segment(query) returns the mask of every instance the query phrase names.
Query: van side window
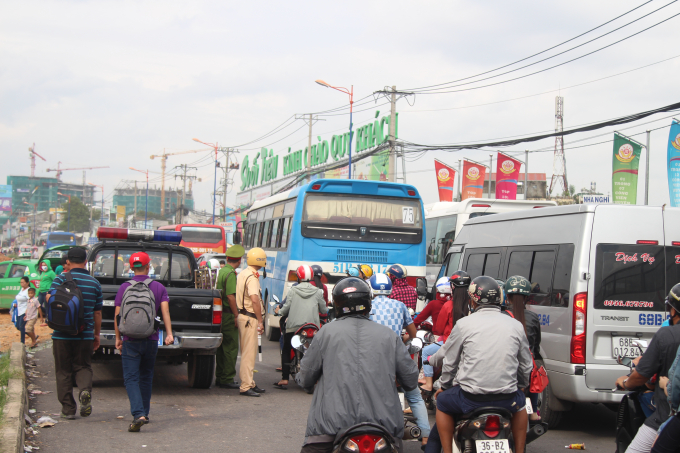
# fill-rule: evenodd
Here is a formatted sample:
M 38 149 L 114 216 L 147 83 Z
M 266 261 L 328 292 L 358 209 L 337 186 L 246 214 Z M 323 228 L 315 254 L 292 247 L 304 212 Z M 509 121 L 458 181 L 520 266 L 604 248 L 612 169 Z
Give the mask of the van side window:
M 468 272 L 473 279 L 479 276 L 484 275 L 494 278 L 498 278 L 498 274 L 500 263 L 500 253 L 480 253 L 469 255 L 467 262 L 466 272 Z
M 532 288 L 531 294 L 527 303 L 533 305 L 550 305 L 552 280 L 555 257 L 555 252 L 552 250 L 531 251 L 522 250 L 511 252 L 508 264 L 507 278 L 513 275 L 520 275 L 526 278 L 530 281 Z
M 571 275 L 573 263 L 574 251 L 574 244 L 560 244 L 554 274 L 551 302 L 551 305 L 555 307 L 568 307 L 570 298 L 570 289 Z
M 5 264 L 0 264 L 0 278 L 4 278 L 5 276 L 5 274 L 9 265 L 9 263 L 3 263 Z

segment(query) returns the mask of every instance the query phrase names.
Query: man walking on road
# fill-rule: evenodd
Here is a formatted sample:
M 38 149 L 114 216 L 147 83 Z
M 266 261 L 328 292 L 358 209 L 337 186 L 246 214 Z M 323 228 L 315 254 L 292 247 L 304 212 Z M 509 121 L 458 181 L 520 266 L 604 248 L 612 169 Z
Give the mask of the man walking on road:
M 241 264 L 241 259 L 245 252 L 244 248 L 240 245 L 233 245 L 226 251 L 227 263 L 219 270 L 216 287 L 221 291 L 222 303 L 222 313 L 221 332 L 223 337 L 222 342 L 216 353 L 216 377 L 215 384 L 221 388 L 236 389 L 241 386 L 234 381 L 236 364 L 238 353 L 238 311 L 236 303 L 236 289 L 237 275 L 235 271 Z
M 141 311 L 141 308 L 132 308 L 132 303 L 136 307 L 141 307 L 144 302 L 152 302 L 155 307 L 155 313 L 162 312 L 163 321 L 166 332 L 165 345 L 173 344 L 174 340 L 169 311 L 169 299 L 166 288 L 159 281 L 151 281 L 148 275 L 150 259 L 149 255 L 143 252 L 137 252 L 130 256 L 130 267 L 135 274 L 132 279 L 121 284 L 115 298 L 115 315 L 116 349 L 120 350 L 123 370 L 124 381 L 130 404 L 131 412 L 134 418 L 133 423 L 129 426 L 128 431 L 133 432 L 139 432 L 142 425 L 149 422 L 150 403 L 155 362 L 159 344 L 159 333 L 155 328 L 155 320 L 150 320 L 152 333 L 146 338 L 132 338 L 125 335 L 121 336 L 119 316 L 123 310 L 122 317 L 132 322 L 137 321 L 129 313 L 133 311 Z M 123 303 L 131 304 L 129 310 Z M 143 325 L 136 322 L 137 327 Z M 125 333 L 130 333 L 125 328 Z
M 262 248 L 253 248 L 247 254 L 247 268 L 240 272 L 237 278 L 236 299 L 239 314 L 238 321 L 241 353 L 240 374 L 241 383 L 240 388 L 240 395 L 244 396 L 259 397 L 265 390 L 258 387 L 253 379 L 255 360 L 258 350 L 258 334 L 262 334 L 264 330 L 263 317 L 264 306 L 261 297 L 261 289 L 259 279 L 259 270 L 266 265 L 267 256 Z
M 90 416 L 92 411 L 91 402 L 92 382 L 93 374 L 91 364 L 92 353 L 100 346 L 101 314 L 103 299 L 100 283 L 86 271 L 86 252 L 84 248 L 76 247 L 68 251 L 65 265 L 69 270 L 71 276 L 83 295 L 84 321 L 84 329 L 78 335 L 72 335 L 55 330 L 52 334 L 53 344 L 53 350 L 58 399 L 62 405 L 62 418 L 74 420 L 77 407 L 73 395 L 73 374 L 79 390 L 80 415 L 84 417 Z M 55 294 L 57 289 L 66 279 L 63 275 L 59 275 L 53 280 L 49 293 L 46 297 L 47 301 Z

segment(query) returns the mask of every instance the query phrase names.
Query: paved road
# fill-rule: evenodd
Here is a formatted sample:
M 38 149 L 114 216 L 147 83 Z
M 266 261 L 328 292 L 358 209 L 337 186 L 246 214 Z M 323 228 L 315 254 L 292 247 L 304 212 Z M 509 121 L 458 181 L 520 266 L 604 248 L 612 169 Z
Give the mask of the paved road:
M 93 414 L 88 418 L 79 418 L 74 421 L 61 421 L 53 428 L 39 429 L 40 433 L 33 437 L 42 452 L 124 452 L 141 451 L 188 452 L 226 451 L 233 452 L 267 452 L 296 453 L 302 444 L 308 411 L 312 396 L 293 385 L 286 391 L 274 390 L 271 385 L 280 376 L 274 371 L 278 357 L 278 343 L 267 342 L 263 345 L 264 361 L 256 365 L 259 371 L 256 375 L 257 383 L 268 391 L 261 399 L 240 397 L 237 390 L 218 389 L 196 390 L 187 387 L 186 366 L 156 365 L 150 424 L 143 427 L 141 433 L 127 433 L 127 427 L 131 418 L 119 362 L 95 364 L 95 378 L 93 394 Z M 528 447 L 529 453 L 562 451 L 568 443 L 585 442 L 589 451 L 612 452 L 615 414 L 601 405 L 581 405 L 567 415 L 560 431 L 551 431 Z M 42 375 L 31 381 L 43 391 L 55 391 L 54 372 L 51 348 L 36 352 L 36 370 Z M 36 415 L 57 413 L 61 410 L 54 393 L 37 396 L 31 400 L 31 407 L 37 410 Z M 420 452 L 417 442 L 406 442 L 406 453 Z M 125 416 L 122 421 L 116 416 Z

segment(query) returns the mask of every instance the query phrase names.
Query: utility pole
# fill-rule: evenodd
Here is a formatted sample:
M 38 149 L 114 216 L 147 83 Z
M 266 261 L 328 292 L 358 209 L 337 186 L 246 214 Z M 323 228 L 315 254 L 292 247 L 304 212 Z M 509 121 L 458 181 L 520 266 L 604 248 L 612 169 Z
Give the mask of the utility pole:
M 648 205 L 649 187 L 649 177 L 650 155 L 650 132 L 648 129 L 646 132 L 646 154 L 647 154 L 645 174 L 645 205 Z
M 528 198 L 528 189 L 527 185 L 528 177 L 528 171 L 529 155 L 529 151 L 525 149 L 525 162 L 524 189 L 523 187 L 524 195 L 524 199 L 527 200 Z
M 311 114 L 306 114 L 296 115 L 295 119 L 301 119 L 309 125 L 308 134 L 308 140 L 306 166 L 306 178 L 307 183 L 311 182 L 311 162 L 312 136 L 312 126 L 316 121 L 321 121 L 318 116 Z
M 553 173 L 548 194 L 551 198 L 552 193 L 558 182 L 561 184 L 563 190 L 561 196 L 568 192 L 569 188 L 567 180 L 566 169 L 566 159 L 564 153 L 564 140 L 563 135 L 557 135 L 555 138 L 555 142 L 553 168 Z M 563 131 L 564 104 L 564 98 L 558 95 L 555 100 L 555 132 L 558 133 Z
M 386 89 L 374 92 L 374 94 L 381 94 L 385 97 L 389 96 L 390 104 L 391 104 L 388 141 L 389 145 L 388 158 L 388 181 L 395 182 L 396 166 L 396 103 L 399 98 L 414 94 L 410 92 L 400 92 L 396 90 L 396 86 L 392 86 L 391 89 L 385 88 Z
M 460 158 L 458 161 L 458 200 L 460 203 L 462 196 L 462 161 Z
M 492 178 L 493 158 L 493 154 L 490 154 L 489 177 L 489 199 L 491 199 L 491 187 Z M 496 176 L 496 182 L 497 184 L 498 175 L 497 173 Z
M 227 213 L 227 205 L 226 207 L 228 190 L 230 183 L 229 174 L 230 170 L 237 170 L 239 166 L 238 162 L 230 163 L 230 158 L 232 154 L 238 153 L 238 151 L 233 148 L 220 148 L 225 154 L 226 160 L 226 164 L 224 168 L 223 198 L 224 216 L 224 221 L 226 221 Z
M 180 220 L 176 223 L 181 224 L 183 221 L 184 214 L 183 213 L 185 201 L 186 187 L 186 183 L 187 179 L 196 179 L 196 176 L 187 176 L 187 171 L 190 169 L 198 170 L 196 167 L 190 167 L 184 164 L 174 167 L 179 168 L 183 171 L 183 175 L 175 175 L 175 178 L 179 177 L 183 180 L 182 199 L 180 207 L 179 205 Z

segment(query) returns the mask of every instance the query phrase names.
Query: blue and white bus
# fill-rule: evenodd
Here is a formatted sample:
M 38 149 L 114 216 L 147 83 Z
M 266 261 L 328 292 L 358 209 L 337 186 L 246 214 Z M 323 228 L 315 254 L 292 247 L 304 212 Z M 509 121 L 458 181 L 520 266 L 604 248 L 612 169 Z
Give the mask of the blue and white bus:
M 76 246 L 76 238 L 75 234 L 66 232 L 51 232 L 47 234 L 44 245 L 45 249 L 49 249 L 56 246 L 63 245 L 67 245 Z
M 424 236 L 424 212 L 421 198 L 415 186 L 395 183 L 356 180 L 320 179 L 309 184 L 253 203 L 243 227 L 243 244 L 246 250 L 255 247 L 262 247 L 268 256 L 265 280 L 261 276 L 262 295 L 267 313 L 265 317 L 265 332 L 269 340 L 275 341 L 280 337 L 279 318 L 275 317 L 268 302 L 275 294 L 283 300 L 288 290 L 297 280 L 295 270 L 302 264 L 319 264 L 324 272 L 323 282 L 331 289 L 338 280 L 346 276 L 349 267 L 367 263 L 376 272 L 383 272 L 392 264 L 399 263 L 407 268 L 409 282 L 415 287 L 417 277 L 425 277 L 426 244 Z

